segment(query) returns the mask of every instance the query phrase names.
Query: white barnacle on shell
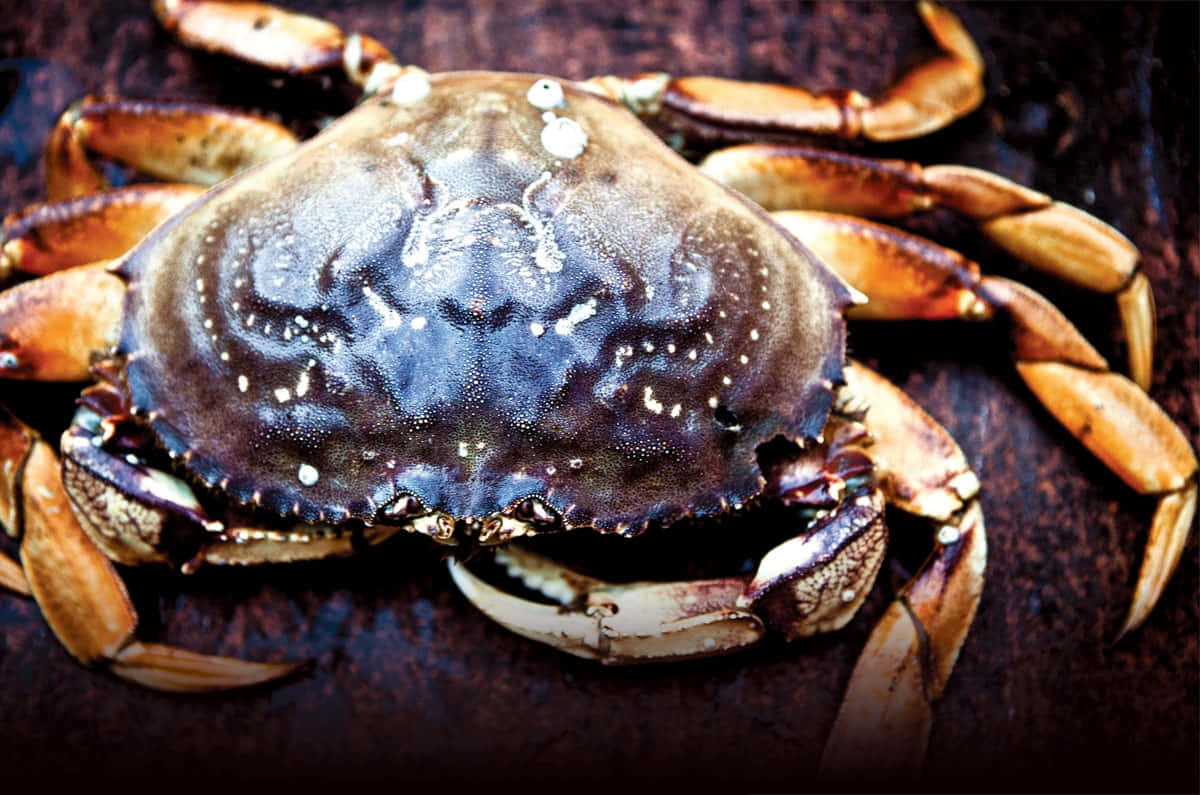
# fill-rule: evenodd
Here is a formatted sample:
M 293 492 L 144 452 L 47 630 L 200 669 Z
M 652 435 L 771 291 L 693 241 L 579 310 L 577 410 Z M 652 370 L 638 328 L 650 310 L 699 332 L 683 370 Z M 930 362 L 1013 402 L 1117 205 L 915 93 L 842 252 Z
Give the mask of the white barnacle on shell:
M 578 324 L 596 315 L 596 303 L 594 298 L 585 303 L 573 306 L 567 316 L 556 321 L 554 328 L 556 334 L 565 336 L 570 335 Z
M 314 467 L 306 463 L 300 465 L 298 469 L 297 476 L 300 483 L 305 486 L 312 486 L 316 484 L 319 479 L 319 471 Z
M 411 68 L 399 77 L 394 83 L 391 94 L 391 99 L 400 104 L 409 104 L 419 101 L 429 94 L 431 89 L 428 73 L 416 68 Z
M 526 94 L 527 99 L 534 107 L 544 110 L 565 106 L 565 96 L 561 84 L 556 81 L 548 79 L 540 79 L 533 84 Z
M 541 141 L 544 148 L 553 156 L 566 159 L 573 159 L 579 156 L 587 148 L 588 138 L 586 131 L 574 120 L 566 118 L 555 118 L 545 126 L 541 134 Z

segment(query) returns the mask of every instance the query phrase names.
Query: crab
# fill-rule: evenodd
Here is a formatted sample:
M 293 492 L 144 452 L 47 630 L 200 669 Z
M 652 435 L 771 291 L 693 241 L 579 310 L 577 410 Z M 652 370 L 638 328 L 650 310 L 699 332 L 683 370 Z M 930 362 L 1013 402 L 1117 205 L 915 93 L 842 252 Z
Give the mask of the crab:
M 1038 398 L 1132 487 L 1160 499 L 1126 632 L 1145 619 L 1178 558 L 1194 515 L 1196 464 L 1188 442 L 1146 395 L 1154 314 L 1133 246 L 1096 219 L 994 175 L 956 167 L 917 167 L 768 142 L 718 149 L 694 170 L 651 136 L 636 116 L 676 143 L 777 139 L 818 132 L 887 140 L 931 131 L 972 110 L 980 98 L 981 58 L 953 16 L 930 3 L 918 6 L 944 56 L 912 71 L 879 99 L 657 74 L 573 83 L 542 75 L 432 74 L 397 63 L 377 41 L 271 7 L 162 2 L 159 18 L 186 43 L 290 72 L 342 66 L 367 97 L 358 109 L 300 147 L 288 130 L 254 117 L 210 107 L 110 99 L 85 101 L 64 115 L 47 149 L 50 200 L 6 222 L 5 266 L 35 276 L 0 296 L 3 374 L 39 380 L 95 379 L 61 445 L 63 461 L 17 418 L 5 415 L 0 510 L 23 555 L 0 570 L 13 590 L 31 591 L 72 655 L 157 689 L 222 689 L 280 678 L 297 667 L 210 657 L 133 639 L 134 614 L 110 563 L 249 564 L 349 555 L 404 533 L 424 534 L 451 550 L 451 577 L 469 600 L 507 628 L 578 655 L 618 664 L 724 653 L 757 643 L 769 631 L 793 638 L 841 628 L 864 601 L 883 559 L 885 502 L 935 522 L 934 554 L 881 619 L 858 663 L 824 755 L 827 770 L 851 769 L 866 751 L 908 768 L 922 759 L 932 711 L 963 643 L 982 589 L 985 549 L 977 480 L 951 437 L 898 390 L 844 354 L 843 317 L 1009 319 L 1018 368 Z M 575 573 L 520 542 L 583 527 L 622 536 L 704 522 L 747 528 L 782 515 L 795 529 L 747 575 L 688 582 L 614 585 Z M 927 241 L 837 212 L 887 216 L 940 204 L 963 213 L 1034 266 L 1119 295 L 1135 383 L 1118 375 L 1044 298 Z M 86 150 L 123 160 L 173 184 L 108 190 Z M 493 548 L 501 567 L 552 605 L 516 596 L 479 576 L 468 559 Z M 464 364 L 435 380 L 418 365 Z M 204 194 L 179 182 L 220 183 Z

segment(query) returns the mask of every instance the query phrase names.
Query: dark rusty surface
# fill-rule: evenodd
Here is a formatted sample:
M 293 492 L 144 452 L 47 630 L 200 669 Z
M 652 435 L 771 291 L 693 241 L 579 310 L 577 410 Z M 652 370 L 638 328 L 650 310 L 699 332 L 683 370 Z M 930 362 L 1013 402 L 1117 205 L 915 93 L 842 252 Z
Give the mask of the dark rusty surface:
M 812 771 L 858 649 L 901 574 L 888 566 L 859 618 L 838 635 L 688 665 L 607 670 L 523 641 L 486 621 L 455 593 L 433 549 L 405 544 L 360 561 L 259 572 L 204 571 L 187 579 L 154 570 L 128 573 L 147 638 L 258 658 L 313 657 L 312 675 L 265 691 L 207 698 L 166 698 L 81 669 L 61 651 L 30 601 L 0 595 L 0 777 L 104 778 L 166 787 L 258 781 L 292 782 L 419 780 L 440 786 L 487 780 L 603 786 L 698 782 L 709 788 L 800 790 L 812 788 Z M 932 326 L 852 329 L 851 348 L 903 386 L 954 432 L 983 481 L 990 550 L 988 585 L 974 626 L 936 715 L 926 785 L 970 789 L 1198 789 L 1198 590 L 1196 538 L 1147 626 L 1117 645 L 1112 642 L 1128 604 L 1152 503 L 1134 496 L 1032 403 L 1006 361 L 1004 335 L 995 329 Z M 957 6 L 987 59 L 988 100 L 974 115 L 925 141 L 868 151 L 987 167 L 1078 205 L 1113 223 L 1141 248 L 1159 305 L 1159 341 L 1152 393 L 1196 442 L 1198 417 L 1197 6 Z M 434 70 L 483 66 L 583 76 L 657 69 L 874 89 L 925 40 L 907 7 L 720 2 L 697 4 L 419 4 L 404 11 L 321 2 L 312 6 L 343 26 L 369 31 L 406 59 Z M 5 213 L 41 197 L 39 142 L 58 111 L 83 91 L 198 98 L 305 116 L 338 104 L 307 86 L 275 88 L 269 82 L 175 47 L 154 25 L 143 3 L 9 3 L 0 23 L 5 109 L 0 116 L 0 163 Z M 1111 301 L 1057 286 L 980 243 L 965 223 L 940 218 L 912 224 L 964 250 L 993 272 L 1019 275 L 1054 299 L 1115 364 L 1124 361 Z M 69 417 L 69 390 L 4 386 L 2 397 L 49 430 Z M 894 528 L 901 537 L 922 529 L 905 521 Z

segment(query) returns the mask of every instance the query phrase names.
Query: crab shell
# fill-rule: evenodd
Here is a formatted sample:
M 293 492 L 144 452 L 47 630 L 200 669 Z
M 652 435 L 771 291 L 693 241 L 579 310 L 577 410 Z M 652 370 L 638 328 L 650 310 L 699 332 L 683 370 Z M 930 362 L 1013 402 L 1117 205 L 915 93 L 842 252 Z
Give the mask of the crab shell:
M 457 73 L 428 76 L 416 69 L 296 150 L 217 187 L 156 231 L 123 262 L 119 273 L 130 283 L 117 359 L 124 362 L 129 401 L 165 447 L 192 475 L 239 504 L 253 504 L 310 522 L 386 521 L 385 509 L 407 495 L 458 518 L 490 515 L 532 495 L 542 498 L 569 525 L 612 531 L 718 512 L 755 496 L 764 486 L 755 449 L 778 436 L 802 442 L 820 434 L 842 366 L 848 289 L 753 203 L 702 176 L 620 107 L 582 88 L 524 75 Z

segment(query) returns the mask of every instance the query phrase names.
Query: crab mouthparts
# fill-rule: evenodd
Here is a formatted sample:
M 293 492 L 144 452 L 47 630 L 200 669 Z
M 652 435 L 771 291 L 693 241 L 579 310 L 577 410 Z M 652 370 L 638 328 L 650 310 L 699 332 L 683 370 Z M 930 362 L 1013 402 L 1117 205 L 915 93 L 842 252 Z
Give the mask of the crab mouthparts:
M 519 500 L 502 510 L 481 516 L 455 517 L 446 512 L 425 509 L 416 498 L 410 495 L 404 495 L 383 511 L 381 522 L 389 523 L 398 520 L 411 531 L 429 536 L 439 544 L 458 547 L 470 545 L 489 547 L 503 544 L 514 539 L 564 530 L 562 519 L 538 497 L 529 497 Z

